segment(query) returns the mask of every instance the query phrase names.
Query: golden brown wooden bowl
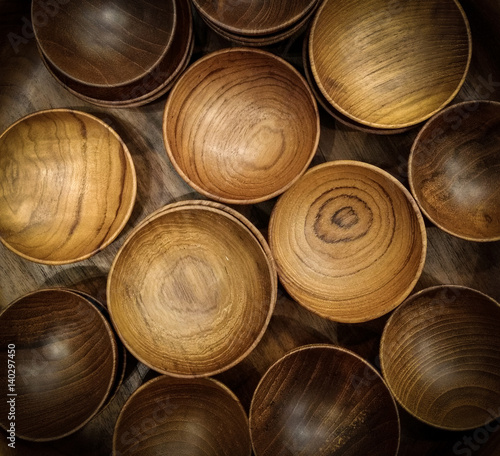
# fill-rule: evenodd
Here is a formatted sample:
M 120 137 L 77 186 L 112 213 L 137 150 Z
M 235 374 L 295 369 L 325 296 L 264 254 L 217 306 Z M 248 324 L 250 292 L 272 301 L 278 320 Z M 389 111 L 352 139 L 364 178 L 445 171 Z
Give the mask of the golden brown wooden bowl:
M 309 53 L 313 75 L 319 88 L 327 100 L 334 108 L 355 121 L 375 128 L 396 129 L 415 125 L 427 119 L 447 105 L 456 95 L 464 82 L 471 59 L 471 37 L 469 25 L 464 12 L 456 0 L 412 0 L 401 2 L 388 2 L 384 0 L 326 0 L 320 7 L 312 25 Z
M 47 264 L 59 264 L 75 262 L 89 257 L 106 247 L 118 236 L 130 217 L 135 201 L 137 184 L 134 165 L 127 147 L 117 134 L 106 124 L 94 116 L 82 112 L 66 109 L 54 109 L 30 114 L 10 126 L 0 137 L 0 180 L 3 184 L 0 190 L 0 240 L 12 251 L 29 260 Z
M 89 422 L 106 402 L 116 376 L 118 351 L 111 327 L 98 309 L 82 296 L 68 290 L 56 289 L 45 289 L 24 296 L 15 301 L 0 313 L 1 334 L 0 339 L 3 348 L 0 357 L 4 367 L 0 374 L 3 396 L 0 407 L 0 425 L 7 430 L 9 406 L 6 401 L 12 397 L 7 394 L 15 394 L 15 412 L 16 434 L 19 438 L 36 441 L 45 441 L 58 439 L 75 432 Z M 9 355 L 15 363 L 15 374 L 7 370 Z M 7 389 L 11 384 L 8 380 L 14 376 L 14 393 Z M 10 353 L 8 348 L 16 346 Z
M 161 209 L 136 228 L 125 242 L 112 265 L 108 280 L 108 307 L 115 327 L 124 344 L 135 357 L 156 371 L 179 377 L 201 377 L 219 373 L 235 365 L 250 353 L 263 336 L 275 305 L 277 293 L 277 279 L 274 264 L 253 232 L 246 225 L 224 210 L 206 205 L 186 205 L 182 203 Z
M 461 431 L 476 428 L 487 424 L 500 416 L 500 305 L 491 298 L 475 290 L 459 286 L 445 285 L 426 289 L 410 297 L 392 314 L 385 327 L 381 341 L 380 356 L 383 374 L 396 399 L 408 412 L 429 425 L 448 430 Z
M 166 376 L 160 376 L 142 385 L 129 399 L 121 411 L 116 424 L 113 437 L 113 456 L 152 456 L 160 454 L 182 456 L 250 456 L 251 450 L 247 416 L 237 397 L 224 384 L 212 379 L 179 379 Z
M 394 456 L 398 453 L 400 434 L 399 417 L 395 401 L 379 373 L 368 363 L 353 352 L 332 345 L 309 345 L 293 350 L 278 361 L 266 372 L 255 391 L 250 410 L 250 430 L 255 456 L 274 455 L 357 456 L 361 455 L 380 456 Z
M 500 103 L 491 101 L 469 101 L 454 105 L 442 111 L 426 123 L 415 140 L 411 152 L 409 162 L 409 180 L 412 192 L 425 215 L 436 225 L 443 230 L 455 236 L 472 241 L 500 241 Z
M 315 100 L 305 80 L 290 64 L 268 52 L 249 48 L 233 48 L 214 52 L 202 58 L 189 67 L 171 90 L 165 109 L 163 127 L 163 134 L 167 153 L 176 170 L 186 182 L 199 192 L 212 199 L 232 204 L 250 204 L 270 199 L 288 189 L 308 167 L 316 151 L 319 140 L 319 117 Z
M 354 323 L 374 319 L 391 311 L 405 299 L 414 287 L 421 273 L 425 261 L 427 241 L 424 223 L 417 205 L 403 185 L 388 173 L 372 165 L 355 161 L 332 161 L 312 168 L 279 199 L 272 212 L 269 227 L 269 239 L 281 282 L 293 298 L 309 310 L 334 321 Z

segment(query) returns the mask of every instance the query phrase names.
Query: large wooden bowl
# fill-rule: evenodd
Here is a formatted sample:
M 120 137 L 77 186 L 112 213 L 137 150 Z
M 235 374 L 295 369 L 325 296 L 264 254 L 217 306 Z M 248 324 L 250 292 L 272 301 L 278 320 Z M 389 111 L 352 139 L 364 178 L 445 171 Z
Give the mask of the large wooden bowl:
M 115 328 L 126 346 L 139 360 L 157 371 L 180 377 L 198 377 L 212 375 L 223 371 L 236 364 L 250 353 L 262 337 L 269 322 L 276 301 L 277 279 L 274 264 L 253 232 L 242 222 L 224 210 L 206 205 L 185 205 L 181 203 L 160 210 L 137 227 L 120 250 L 111 268 L 108 280 L 108 306 Z
M 308 167 L 316 151 L 319 140 L 319 117 L 315 100 L 305 80 L 290 64 L 268 52 L 247 48 L 235 48 L 221 50 L 203 57 L 188 68 L 171 90 L 165 109 L 163 128 L 164 141 L 168 155 L 178 173 L 197 191 L 213 199 L 232 204 L 250 204 L 272 198 L 289 188 Z
M 11 250 L 29 260 L 49 264 L 60 264 L 78 261 L 89 257 L 106 247 L 118 236 L 130 217 L 136 197 L 136 180 L 134 164 L 126 146 L 117 134 L 106 124 L 92 115 L 68 109 L 55 109 L 35 113 L 22 118 L 7 129 L 0 137 L 0 180 L 3 184 L 0 190 L 0 240 Z
M 389 387 L 400 404 L 414 416 L 430 425 L 440 428 L 457 431 L 472 429 L 485 425 L 500 416 L 500 305 L 491 298 L 475 290 L 457 286 L 439 286 L 424 290 L 412 296 L 392 314 L 384 330 L 381 342 L 380 355 L 382 370 Z
M 325 345 L 308 345 L 292 351 L 279 360 L 266 372 L 255 391 L 250 410 L 250 430 L 255 456 L 272 455 L 357 456 L 361 455 L 380 456 L 396 456 L 399 447 L 400 427 L 396 404 L 383 379 L 371 365 L 352 352 L 335 346 Z
M 425 215 L 440 228 L 451 234 L 467 240 L 476 241 L 500 241 L 500 103 L 489 101 L 470 101 L 451 106 L 435 116 L 422 128 L 413 145 L 409 161 L 409 180 L 412 192 Z
M 424 223 L 417 205 L 409 193 L 400 182 L 381 169 L 365 163 L 353 161 L 332 161 L 312 168 L 279 199 L 271 215 L 269 230 L 270 246 L 276 261 L 280 280 L 292 297 L 309 310 L 334 321 L 355 323 L 377 318 L 392 310 L 406 298 L 416 284 L 424 265 L 427 244 Z
M 113 456 L 154 456 L 158 455 L 199 456 L 250 456 L 251 448 L 247 417 L 243 408 L 236 396 L 224 385 L 212 379 L 179 379 L 166 376 L 160 376 L 141 386 L 129 399 L 120 413 L 113 436 Z M 136 429 L 142 430 L 137 434 Z
M 319 88 L 327 100 L 334 108 L 355 121 L 372 127 L 390 129 L 415 125 L 427 119 L 447 105 L 456 95 L 464 82 L 471 58 L 471 36 L 467 18 L 457 0 L 410 0 L 402 2 L 388 2 L 384 0 L 326 0 L 319 9 L 312 26 L 309 55 L 313 74 Z
M 117 346 L 110 326 L 99 310 L 83 297 L 68 290 L 54 289 L 45 289 L 24 296 L 11 304 L 0 315 L 1 334 L 0 341 L 4 348 L 0 354 L 0 359 L 4 367 L 0 373 L 3 397 L 0 407 L 0 425 L 7 430 L 8 423 L 8 399 L 15 398 L 15 421 L 16 435 L 20 438 L 37 441 L 47 441 L 64 437 L 83 427 L 104 405 L 112 388 L 117 370 Z M 14 361 L 14 374 L 7 369 L 9 359 Z M 18 396 L 7 396 L 14 393 Z

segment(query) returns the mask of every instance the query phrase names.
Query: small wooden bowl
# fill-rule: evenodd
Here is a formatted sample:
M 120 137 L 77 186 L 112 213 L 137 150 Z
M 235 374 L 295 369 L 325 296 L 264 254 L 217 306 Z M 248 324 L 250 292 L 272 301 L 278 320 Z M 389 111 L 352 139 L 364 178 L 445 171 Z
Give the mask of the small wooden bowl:
M 107 246 L 117 237 L 129 219 L 135 202 L 137 185 L 134 165 L 127 147 L 116 133 L 106 124 L 97 118 L 82 112 L 66 109 L 54 109 L 34 113 L 21 119 L 8 128 L 0 137 L 0 180 L 3 184 L 3 191 L 0 195 L 0 240 L 12 251 L 29 260 L 47 264 L 63 264 L 82 260 L 93 255 Z
M 221 383 L 212 379 L 178 379 L 166 376 L 160 376 L 146 383 L 133 393 L 121 411 L 116 424 L 113 439 L 113 455 L 142 456 L 151 456 L 159 454 L 201 456 L 250 456 L 251 448 L 247 416 L 237 397 Z M 140 429 L 139 434 L 133 431 Z
M 56 289 L 45 289 L 24 296 L 11 304 L 0 315 L 1 334 L 0 339 L 3 348 L 0 358 L 5 368 L 1 370 L 0 377 L 5 393 L 0 406 L 0 425 L 7 430 L 8 423 L 8 393 L 15 393 L 15 409 L 16 435 L 21 438 L 36 441 L 47 441 L 61 438 L 75 432 L 91 420 L 106 402 L 116 377 L 118 351 L 111 327 L 98 309 L 82 296 L 68 290 Z M 9 358 L 15 362 L 15 382 L 9 382 L 7 366 Z M 13 391 L 5 391 L 9 385 L 13 386 Z M 12 352 L 7 349 L 15 346 Z
M 178 377 L 198 377 L 214 375 L 232 367 L 248 355 L 262 338 L 270 319 L 277 298 L 277 278 L 274 264 L 253 232 L 236 218 L 220 208 L 201 205 L 180 203 L 161 209 L 136 228 L 125 242 L 111 268 L 107 287 L 109 311 L 115 327 L 124 344 L 135 357 L 156 371 Z
M 247 48 L 233 48 L 214 52 L 200 59 L 188 68 L 171 91 L 165 109 L 163 127 L 163 134 L 167 153 L 175 168 L 182 178 L 197 191 L 212 199 L 231 204 L 250 204 L 263 201 L 278 195 L 291 186 L 308 167 L 317 149 L 320 134 L 319 117 L 315 100 L 305 80 L 290 64 L 268 52 Z
M 439 286 L 426 289 L 412 296 L 393 313 L 387 323 L 381 340 L 380 355 L 382 370 L 389 387 L 400 404 L 410 413 L 420 420 L 432 426 L 453 431 L 462 431 L 476 428 L 487 424 L 500 416 L 500 305 L 491 298 L 470 288 L 455 286 Z
M 409 180 L 412 192 L 425 215 L 436 225 L 443 230 L 455 236 L 472 241 L 500 241 L 500 103 L 489 101 L 468 101 L 451 106 L 435 116 L 422 128 L 413 145 L 409 161 Z
M 309 53 L 313 75 L 319 88 L 326 99 L 334 108 L 355 121 L 375 128 L 394 129 L 412 126 L 424 121 L 447 105 L 459 91 L 465 79 L 470 64 L 472 49 L 470 28 L 463 9 L 456 0 L 412 0 L 387 4 L 387 0 L 344 0 L 340 3 L 333 0 L 326 0 L 320 7 L 312 25 Z
M 269 227 L 269 239 L 281 282 L 293 298 L 309 310 L 334 321 L 354 323 L 375 319 L 391 311 L 405 299 L 414 287 L 422 271 L 426 254 L 427 239 L 423 219 L 416 203 L 403 185 L 388 173 L 372 165 L 354 161 L 332 161 L 312 168 L 289 190 L 279 199 L 272 212 Z
M 274 364 L 262 378 L 255 392 L 250 409 L 250 431 L 255 455 L 304 454 L 319 456 L 335 455 L 350 456 L 368 455 L 373 456 L 395 456 L 398 452 L 400 436 L 399 417 L 395 401 L 380 375 L 371 365 L 354 353 L 338 347 L 329 345 L 308 345 L 290 352 Z

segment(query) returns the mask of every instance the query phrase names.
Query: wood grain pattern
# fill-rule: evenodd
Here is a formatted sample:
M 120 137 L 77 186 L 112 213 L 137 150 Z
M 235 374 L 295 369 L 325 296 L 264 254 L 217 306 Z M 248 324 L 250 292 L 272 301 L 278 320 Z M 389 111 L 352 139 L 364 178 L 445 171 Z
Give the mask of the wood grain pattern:
M 417 206 L 410 194 L 396 179 L 376 167 L 356 161 L 333 161 L 310 169 L 293 187 L 280 198 L 272 213 L 269 228 L 270 247 L 274 254 L 281 282 L 290 294 L 308 309 L 332 320 L 353 323 L 377 318 L 392 310 L 406 298 L 416 284 L 424 265 L 427 244 L 424 223 Z
M 130 217 L 136 197 L 136 180 L 134 164 L 127 147 L 117 134 L 107 125 L 96 117 L 66 108 L 34 113 L 16 122 L 3 133 L 0 140 L 0 239 L 9 249 L 30 260 L 50 264 L 60 264 L 78 261 L 89 257 L 110 244 L 118 235 Z
M 442 229 L 449 233 L 471 241 L 493 241 L 500 240 L 500 103 L 488 101 L 474 101 L 456 104 L 444 110 L 431 119 L 423 128 L 415 140 L 411 151 L 409 163 L 409 180 L 412 192 L 423 211 L 432 222 Z
M 346 0 L 339 1 L 327 0 L 321 6 L 312 26 L 310 44 L 310 58 L 313 75 L 322 93 L 333 107 L 355 121 L 376 128 L 402 128 L 422 122 L 448 104 L 457 94 L 465 79 L 471 59 L 471 37 L 468 21 L 460 5 L 454 0 L 413 0 L 401 2 Z
M 414 295 L 395 311 L 387 323 L 382 336 L 380 356 L 384 377 L 399 403 L 414 416 L 433 426 L 451 430 L 465 430 L 483 426 L 500 416 L 500 305 L 491 298 L 473 289 L 455 286 L 431 287 Z
M 292 351 L 273 365 L 263 377 L 256 390 L 250 410 L 250 429 L 255 456 L 267 455 L 358 456 L 365 453 L 371 456 L 395 456 L 398 451 L 400 430 L 398 412 L 393 398 L 381 377 L 368 363 L 350 351 L 330 345 L 311 345 Z M 366 380 L 366 368 L 373 374 Z
M 315 100 L 303 77 L 285 61 L 268 52 L 247 48 L 235 48 L 220 51 L 201 58 L 184 73 L 170 93 L 165 109 L 163 131 L 165 144 L 169 158 L 178 172 L 191 186 L 204 195 L 216 200 L 233 204 L 251 204 L 269 199 L 288 189 L 308 167 L 315 153 L 319 140 L 319 117 Z
M 97 308 L 84 298 L 68 290 L 45 289 L 25 296 L 14 302 L 0 314 L 1 331 L 0 340 L 3 348 L 15 343 L 16 433 L 18 437 L 38 441 L 45 441 L 61 438 L 78 430 L 94 416 L 104 404 L 111 390 L 117 371 L 117 346 L 110 326 Z M 8 405 L 4 399 L 0 405 L 0 424 L 4 429 L 7 425 Z M 0 371 L 3 396 L 7 398 L 7 368 Z M 7 367 L 7 349 L 0 351 L 0 359 Z

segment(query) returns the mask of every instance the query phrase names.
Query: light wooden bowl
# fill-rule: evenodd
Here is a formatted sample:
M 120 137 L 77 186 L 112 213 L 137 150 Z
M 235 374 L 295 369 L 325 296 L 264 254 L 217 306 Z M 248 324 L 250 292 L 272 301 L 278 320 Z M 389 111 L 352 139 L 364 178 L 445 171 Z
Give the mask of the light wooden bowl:
M 135 201 L 137 187 L 134 164 L 126 146 L 117 134 L 106 124 L 94 116 L 82 112 L 66 109 L 54 109 L 30 114 L 10 126 L 0 137 L 0 180 L 3 184 L 0 200 L 0 239 L 9 249 L 29 260 L 47 264 L 59 264 L 75 262 L 89 257 L 106 247 L 118 236 L 130 217 Z
M 272 212 L 269 227 L 269 239 L 281 282 L 293 298 L 309 310 L 334 321 L 355 323 L 374 319 L 391 311 L 405 299 L 414 287 L 421 273 L 425 261 L 427 241 L 424 223 L 417 205 L 403 185 L 388 173 L 372 165 L 354 161 L 334 161 L 313 167 L 289 190 L 279 199 Z
M 384 381 L 373 367 L 353 352 L 332 345 L 308 345 L 292 351 L 279 360 L 266 372 L 255 391 L 250 410 L 250 430 L 255 456 L 281 454 L 327 456 L 331 455 L 354 456 L 364 455 L 377 456 L 396 456 L 399 447 L 400 431 L 399 417 L 396 404 Z
M 381 342 L 380 355 L 382 370 L 389 387 L 400 404 L 415 417 L 432 426 L 448 430 L 461 431 L 480 427 L 499 417 L 500 401 L 500 305 L 491 298 L 475 290 L 457 286 L 439 286 L 424 290 L 412 296 L 392 314 L 384 330 Z
M 451 106 L 435 116 L 422 128 L 413 145 L 409 161 L 409 180 L 412 192 L 425 215 L 436 225 L 443 230 L 455 236 L 472 241 L 500 241 L 500 103 L 489 101 L 470 101 Z
M 396 129 L 415 125 L 427 119 L 447 105 L 459 91 L 465 79 L 471 59 L 471 36 L 468 21 L 457 0 L 413 0 L 389 3 L 385 0 L 344 0 L 340 1 L 326 0 L 319 9 L 312 26 L 309 53 L 313 75 L 319 88 L 326 99 L 334 108 L 355 121 L 375 128 Z
M 58 439 L 75 432 L 92 419 L 105 403 L 112 388 L 117 369 L 117 346 L 110 326 L 100 312 L 88 300 L 69 290 L 45 289 L 24 296 L 11 304 L 0 315 L 1 334 L 0 340 L 4 348 L 0 354 L 0 359 L 5 367 L 0 374 L 2 385 L 10 385 L 7 368 L 10 344 L 14 346 L 15 355 L 10 357 L 15 363 L 15 379 L 14 383 L 16 435 L 20 438 L 36 441 L 45 441 Z M 5 396 L 0 405 L 0 425 L 7 430 L 8 406 Z
M 124 344 L 135 357 L 156 371 L 178 377 L 199 377 L 213 375 L 232 367 L 248 355 L 262 338 L 274 309 L 277 293 L 277 279 L 274 264 L 253 232 L 243 223 L 220 208 L 202 205 L 180 203 L 161 209 L 136 228 L 125 242 L 112 265 L 108 280 L 108 306 L 115 327 Z
M 212 379 L 178 379 L 166 376 L 160 376 L 146 383 L 133 393 L 121 411 L 116 424 L 113 439 L 113 455 L 142 456 L 153 456 L 158 454 L 200 456 L 250 456 L 251 448 L 247 417 L 243 408 L 236 396 L 224 385 Z M 134 429 L 141 429 L 140 433 L 135 433 Z
M 234 48 L 221 50 L 203 57 L 188 68 L 172 89 L 165 108 L 163 128 L 164 141 L 169 158 L 182 178 L 197 191 L 212 199 L 231 204 L 250 204 L 266 200 L 278 195 L 291 186 L 308 167 L 316 151 L 319 140 L 319 117 L 315 100 L 305 80 L 290 64 L 268 52 L 247 48 Z

